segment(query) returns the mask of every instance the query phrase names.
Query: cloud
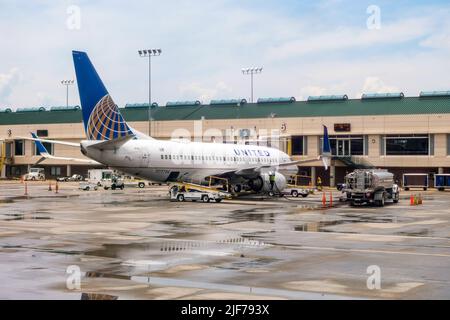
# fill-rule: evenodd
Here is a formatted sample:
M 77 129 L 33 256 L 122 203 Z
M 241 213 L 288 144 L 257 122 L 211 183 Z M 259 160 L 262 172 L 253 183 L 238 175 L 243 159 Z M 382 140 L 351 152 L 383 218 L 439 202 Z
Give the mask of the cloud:
M 326 88 L 318 86 L 309 85 L 304 87 L 303 87 L 300 89 L 298 98 L 301 100 L 308 100 L 306 99 L 310 96 L 316 96 L 325 95 L 329 92 L 328 91 Z
M 204 86 L 198 83 L 192 83 L 184 84 L 180 86 L 179 91 L 183 97 L 186 97 L 186 99 L 191 99 L 198 100 L 204 103 L 209 103 L 210 100 L 218 98 L 223 98 L 227 96 L 231 96 L 233 93 L 233 89 L 223 82 L 218 82 L 215 86 L 209 87 Z
M 75 77 L 70 51 L 74 49 L 86 50 L 109 91 L 119 106 L 129 102 L 145 102 L 148 98 L 148 80 L 147 61 L 138 56 L 137 50 L 149 47 L 162 47 L 163 55 L 152 60 L 152 98 L 162 105 L 167 101 L 200 99 L 206 102 L 214 98 L 249 97 L 250 86 L 248 77 L 242 77 L 241 68 L 255 65 L 264 67 L 264 72 L 255 78 L 255 97 L 286 96 L 306 97 L 314 94 L 340 94 L 357 95 L 368 77 L 375 76 L 391 86 L 415 93 L 421 89 L 446 87 L 450 82 L 450 65 L 448 61 L 447 36 L 449 28 L 447 20 L 450 5 L 433 0 L 422 5 L 412 4 L 382 3 L 381 30 L 366 30 L 366 5 L 343 0 L 326 0 L 310 3 L 289 0 L 281 2 L 272 0 L 262 2 L 229 0 L 165 1 L 95 1 L 75 0 L 71 2 L 81 8 L 81 30 L 71 31 L 66 27 L 68 3 L 41 0 L 30 5 L 3 2 L 0 14 L 0 32 L 8 34 L 2 38 L 2 46 L 9 49 L 0 51 L 1 73 L 18 67 L 22 80 L 5 90 L 9 95 L 0 95 L 0 105 L 10 103 L 17 107 L 55 104 L 65 105 L 65 91 L 59 81 Z M 79 104 L 76 86 L 69 88 L 69 104 Z
M 3 101 L 3 103 L 7 102 L 11 94 L 20 81 L 20 74 L 18 68 L 12 68 L 9 72 L 5 73 L 0 73 L 0 101 Z
M 365 48 L 374 46 L 389 45 L 396 45 L 420 38 L 430 33 L 433 29 L 433 21 L 428 18 L 411 18 L 397 21 L 389 24 L 382 24 L 380 30 L 370 30 L 361 26 L 347 27 L 341 27 L 324 32 L 312 34 L 305 33 L 299 34 L 299 38 L 284 43 L 278 46 L 271 48 L 268 52 L 268 58 L 271 60 L 280 60 L 292 57 L 296 57 L 308 54 L 347 50 L 357 48 Z
M 363 93 L 387 93 L 402 92 L 398 88 L 394 86 L 390 86 L 386 84 L 379 78 L 374 76 L 369 76 L 371 77 L 366 77 L 362 88 L 362 92 L 358 93 L 356 97 L 354 98 L 360 98 Z
M 433 35 L 432 35 L 420 42 L 420 46 L 436 49 L 443 49 L 450 50 L 450 33 L 441 33 Z

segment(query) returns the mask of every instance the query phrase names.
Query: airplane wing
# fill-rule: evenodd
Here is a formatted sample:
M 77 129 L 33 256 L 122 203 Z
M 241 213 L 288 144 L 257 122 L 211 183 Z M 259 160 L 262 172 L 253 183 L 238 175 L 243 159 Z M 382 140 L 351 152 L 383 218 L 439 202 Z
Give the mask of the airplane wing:
M 248 179 L 252 179 L 260 175 L 262 170 L 267 169 L 271 171 L 278 171 L 279 168 L 298 165 L 299 164 L 313 162 L 320 160 L 322 161 L 326 171 L 330 165 L 331 155 L 332 157 L 327 127 L 323 125 L 324 132 L 322 150 L 322 154 L 316 158 L 311 158 L 298 160 L 275 164 L 263 165 L 226 172 L 216 176 L 223 177 L 231 177 L 236 176 Z
M 319 160 L 323 157 L 319 156 L 321 157 L 300 160 L 283 163 L 267 165 L 263 165 L 252 167 L 242 169 L 233 171 L 230 171 L 217 176 L 227 176 L 229 177 L 234 175 L 239 177 L 251 179 L 256 177 L 261 174 L 261 173 L 265 168 L 268 171 L 278 171 L 279 168 L 298 165 L 298 164 L 312 162 Z
M 87 145 L 87 148 L 93 148 L 101 150 L 113 150 L 119 147 L 125 143 L 126 142 L 134 138 L 134 135 L 127 135 L 129 136 L 122 137 L 112 140 L 107 140 Z
M 65 157 L 57 157 L 50 154 L 48 152 L 44 145 L 43 146 L 42 141 L 47 142 L 53 143 L 53 140 L 42 140 L 37 137 L 34 133 L 31 133 L 31 134 L 33 138 L 32 139 L 28 138 L 29 139 L 35 141 L 37 149 L 42 157 L 34 164 L 38 164 L 47 159 L 54 159 L 68 161 L 72 161 L 85 163 L 94 164 L 101 164 L 93 160 Z M 65 142 L 63 144 L 67 145 Z M 79 147 L 79 144 L 76 145 Z
M 34 133 L 31 133 L 33 137 L 32 138 L 28 137 L 22 137 L 18 136 L 17 139 L 32 140 L 30 141 L 41 142 L 41 143 L 43 142 L 55 144 L 59 144 L 68 146 L 80 148 L 80 144 L 71 142 L 55 140 L 50 140 L 38 138 Z

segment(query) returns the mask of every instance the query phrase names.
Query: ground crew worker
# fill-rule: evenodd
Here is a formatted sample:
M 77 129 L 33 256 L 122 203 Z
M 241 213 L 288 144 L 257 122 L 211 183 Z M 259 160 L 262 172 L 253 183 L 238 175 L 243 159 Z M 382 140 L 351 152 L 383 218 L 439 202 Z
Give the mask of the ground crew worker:
M 317 189 L 320 191 L 322 191 L 322 181 L 320 177 L 320 175 L 317 179 Z
M 274 172 L 270 172 L 269 175 L 269 180 L 271 188 L 271 190 L 273 190 L 275 183 L 275 174 Z

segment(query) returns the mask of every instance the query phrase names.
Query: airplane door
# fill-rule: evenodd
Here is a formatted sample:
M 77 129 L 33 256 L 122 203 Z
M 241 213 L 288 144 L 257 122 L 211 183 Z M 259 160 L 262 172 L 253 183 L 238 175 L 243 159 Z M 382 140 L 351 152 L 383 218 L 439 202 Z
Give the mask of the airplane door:
M 141 167 L 144 168 L 148 168 L 150 164 L 150 153 L 143 152 L 145 153 L 142 154 L 141 161 Z

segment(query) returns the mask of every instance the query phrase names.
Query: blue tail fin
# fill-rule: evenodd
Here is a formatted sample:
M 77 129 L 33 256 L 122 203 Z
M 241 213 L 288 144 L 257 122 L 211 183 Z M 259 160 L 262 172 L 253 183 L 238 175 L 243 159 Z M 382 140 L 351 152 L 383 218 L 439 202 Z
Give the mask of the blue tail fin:
M 330 166 L 331 160 L 331 155 L 332 157 L 330 143 L 328 134 L 328 130 L 326 126 L 324 124 L 324 133 L 323 138 L 322 153 L 321 158 L 325 168 L 326 171 L 329 166 Z
M 78 51 L 72 51 L 78 87 L 82 109 L 83 121 L 87 139 L 92 140 L 111 140 L 128 136 L 133 135 L 132 131 L 120 113 L 118 106 L 114 103 L 86 53 Z
M 34 140 L 35 143 L 38 150 L 39 154 L 48 154 L 48 152 L 44 145 L 43 145 L 41 141 L 37 140 Z M 32 131 L 31 134 L 34 139 L 39 139 Z
M 331 154 L 331 150 L 327 127 L 324 124 L 324 133 L 323 148 L 322 153 L 329 154 Z

